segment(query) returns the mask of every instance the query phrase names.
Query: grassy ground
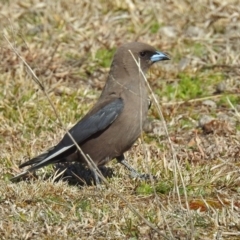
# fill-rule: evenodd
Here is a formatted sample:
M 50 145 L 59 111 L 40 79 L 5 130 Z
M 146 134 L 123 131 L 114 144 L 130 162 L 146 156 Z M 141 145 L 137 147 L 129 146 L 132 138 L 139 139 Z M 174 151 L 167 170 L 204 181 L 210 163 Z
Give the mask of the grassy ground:
M 79 1 L 1 0 L 0 5 L 1 12 L 0 19 L 1 32 L 0 39 L 0 140 L 2 152 L 0 162 L 0 231 L 1 239 L 164 239 L 164 235 L 171 239 L 240 239 L 240 77 L 239 64 L 240 42 L 240 10 L 239 1 L 226 0 L 204 1 L 148 1 L 133 0 L 109 1 L 85 0 Z M 143 172 L 147 169 L 158 177 L 156 181 L 143 182 L 131 179 L 123 167 L 113 161 L 107 166 L 113 168 L 115 175 L 107 181 L 110 185 L 98 191 L 94 186 L 78 187 L 63 181 L 54 181 L 54 168 L 50 166 L 38 171 L 38 177 L 29 182 L 11 183 L 8 179 L 19 172 L 18 165 L 58 142 L 64 132 L 45 96 L 38 88 L 20 60 L 10 48 L 4 35 L 13 43 L 21 55 L 26 60 L 43 83 L 64 124 L 68 128 L 81 118 L 94 103 L 100 93 L 106 79 L 112 56 L 117 46 L 128 41 L 140 41 L 148 43 L 171 55 L 171 61 L 157 65 L 148 73 L 148 79 L 162 110 L 169 134 L 165 134 L 156 106 L 152 107 L 149 116 L 158 120 L 150 134 L 145 134 L 126 155 L 133 166 Z M 145 221 L 131 209 L 130 205 L 145 218 Z

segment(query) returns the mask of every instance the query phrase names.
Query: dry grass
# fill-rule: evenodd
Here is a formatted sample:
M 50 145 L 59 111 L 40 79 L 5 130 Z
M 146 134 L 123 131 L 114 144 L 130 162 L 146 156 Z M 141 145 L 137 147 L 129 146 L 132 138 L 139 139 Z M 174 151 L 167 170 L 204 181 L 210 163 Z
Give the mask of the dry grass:
M 5 0 L 0 3 L 1 12 L 0 21 L 1 28 L 0 43 L 1 50 L 0 61 L 0 142 L 2 146 L 0 176 L 0 231 L 1 239 L 165 239 L 129 209 L 128 205 L 114 193 L 113 188 L 163 234 L 170 239 L 239 239 L 240 235 L 240 113 L 240 73 L 239 69 L 240 45 L 240 7 L 238 1 L 186 1 L 131 1 L 86 1 L 33 1 Z M 109 179 L 110 186 L 98 191 L 94 186 L 77 187 L 62 181 L 55 182 L 53 177 L 45 177 L 55 174 L 51 166 L 38 171 L 39 177 L 28 182 L 10 183 L 9 178 L 19 172 L 17 165 L 32 157 L 58 142 L 64 133 L 44 95 L 40 92 L 22 63 L 13 52 L 4 38 L 3 33 L 9 38 L 43 83 L 64 124 L 68 128 L 84 115 L 97 98 L 104 84 L 113 52 L 122 43 L 135 40 L 148 43 L 171 55 L 172 60 L 154 67 L 149 74 L 148 78 L 157 99 L 161 105 L 168 132 L 167 136 L 160 121 L 155 122 L 151 134 L 145 134 L 128 153 L 128 158 L 133 166 L 144 172 L 147 168 L 158 177 L 155 182 L 142 182 L 128 178 L 128 172 L 113 161 L 108 165 L 114 169 L 115 176 Z M 150 117 L 160 119 L 157 107 L 150 109 Z

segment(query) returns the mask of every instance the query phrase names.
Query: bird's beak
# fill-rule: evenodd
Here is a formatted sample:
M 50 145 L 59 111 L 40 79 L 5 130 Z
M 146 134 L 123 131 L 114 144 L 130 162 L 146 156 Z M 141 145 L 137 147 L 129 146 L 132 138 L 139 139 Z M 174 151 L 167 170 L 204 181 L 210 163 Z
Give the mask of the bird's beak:
M 165 54 L 161 52 L 157 51 L 156 51 L 154 55 L 150 56 L 152 57 L 150 58 L 152 63 L 165 60 L 170 60 L 170 58 Z

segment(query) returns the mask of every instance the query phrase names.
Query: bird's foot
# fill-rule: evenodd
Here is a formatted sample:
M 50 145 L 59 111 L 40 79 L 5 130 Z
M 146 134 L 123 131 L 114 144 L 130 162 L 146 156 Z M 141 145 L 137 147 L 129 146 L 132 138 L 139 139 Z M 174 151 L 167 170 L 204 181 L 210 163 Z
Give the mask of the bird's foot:
M 130 172 L 131 179 L 132 178 L 134 178 L 142 180 L 147 180 L 151 179 L 151 177 L 154 179 L 156 179 L 156 176 L 154 176 L 147 174 L 143 174 L 136 171 L 133 167 L 129 165 L 127 161 L 125 160 L 123 156 L 120 157 L 116 159 L 120 162 L 118 163 L 120 163 L 126 167 Z
M 152 178 L 154 181 L 156 178 L 157 177 L 149 174 L 136 172 L 137 171 L 131 171 L 130 173 L 130 177 L 135 179 L 144 180 L 144 181 L 149 180 Z

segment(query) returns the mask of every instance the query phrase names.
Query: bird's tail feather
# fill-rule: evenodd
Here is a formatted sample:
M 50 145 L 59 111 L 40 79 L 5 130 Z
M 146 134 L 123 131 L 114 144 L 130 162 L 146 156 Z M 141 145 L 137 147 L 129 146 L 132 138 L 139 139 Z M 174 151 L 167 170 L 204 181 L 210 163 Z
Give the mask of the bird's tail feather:
M 35 157 L 24 163 L 19 166 L 19 168 L 23 168 L 23 167 L 39 163 L 44 159 L 49 156 L 50 152 L 56 147 L 53 147 L 49 149 L 45 152 L 41 154 L 36 157 Z
M 23 178 L 28 175 L 28 174 L 37 170 L 49 164 L 50 163 L 42 163 L 42 165 L 40 161 L 36 161 L 36 163 L 25 171 L 10 179 L 13 182 L 15 182 Z M 55 160 L 51 161 L 51 163 L 55 163 L 59 161 L 60 160 L 57 160 L 53 161 Z
M 30 169 L 27 170 L 21 173 L 10 179 L 10 181 L 15 182 L 16 182 L 29 174 L 30 170 L 29 172 Z
M 22 178 L 23 178 L 29 174 L 29 173 L 34 171 L 46 165 L 48 165 L 48 162 L 41 164 L 41 160 L 42 161 L 51 154 L 51 151 L 55 148 L 53 147 L 52 147 L 45 152 L 39 155 L 20 165 L 19 168 L 22 168 L 26 166 L 32 165 L 34 165 L 30 167 L 30 168 L 14 177 L 10 179 L 10 180 L 14 182 L 20 180 Z

